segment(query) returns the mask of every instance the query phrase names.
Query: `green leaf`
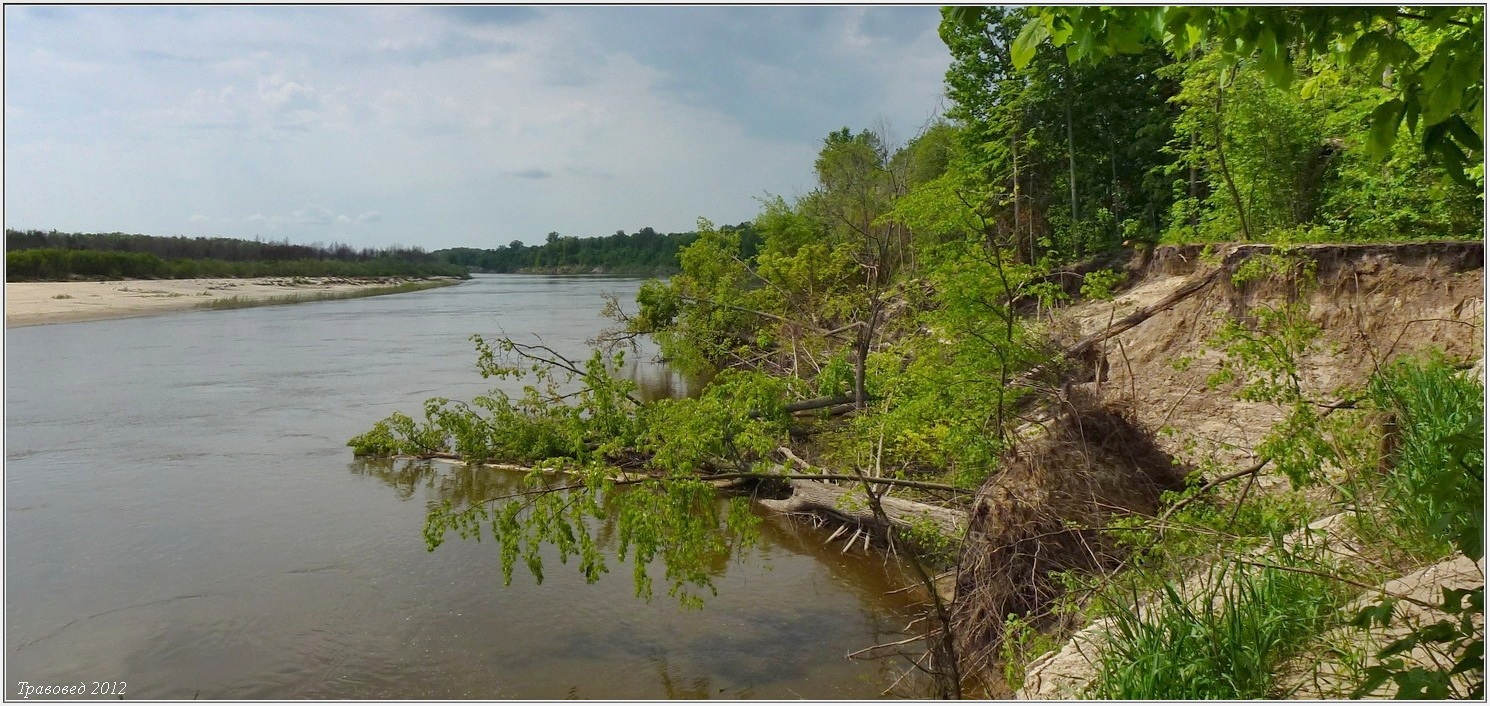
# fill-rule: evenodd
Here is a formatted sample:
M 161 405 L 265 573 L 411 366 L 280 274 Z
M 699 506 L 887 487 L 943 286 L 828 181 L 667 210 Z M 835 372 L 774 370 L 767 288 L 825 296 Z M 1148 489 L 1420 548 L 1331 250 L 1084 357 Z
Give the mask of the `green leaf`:
M 1419 642 L 1419 635 L 1416 633 L 1412 633 L 1391 643 L 1385 647 L 1378 653 L 1378 657 L 1383 659 L 1397 655 L 1411 650 L 1417 646 Z
M 946 8 L 948 18 L 954 23 L 973 30 L 981 30 L 984 22 L 982 14 L 983 7 L 979 6 L 968 6 L 954 6 Z
M 1461 674 L 1477 668 L 1482 669 L 1484 662 L 1484 639 L 1479 639 L 1470 642 L 1461 657 L 1449 673 L 1451 675 Z
M 1452 589 L 1446 587 L 1442 587 L 1443 597 L 1441 608 L 1444 612 L 1450 615 L 1458 615 L 1464 608 L 1463 603 L 1463 599 L 1473 593 L 1477 589 Z
M 1389 154 L 1396 138 L 1400 123 L 1404 115 L 1404 105 L 1402 100 L 1398 98 L 1379 105 L 1372 111 L 1370 128 L 1369 149 L 1375 156 L 1382 157 Z
M 1385 598 L 1381 603 L 1361 609 L 1358 613 L 1350 622 L 1351 626 L 1363 629 L 1369 628 L 1373 622 L 1383 627 L 1389 626 L 1395 604 L 1395 599 Z
M 1393 672 L 1381 665 L 1376 665 L 1365 670 L 1365 678 L 1351 694 L 1351 699 L 1360 699 L 1370 694 L 1393 677 Z
M 1051 36 L 1049 30 L 1044 22 L 1038 18 L 1028 21 L 1011 47 L 1011 59 L 1016 69 L 1023 69 L 1033 58 L 1040 43 Z

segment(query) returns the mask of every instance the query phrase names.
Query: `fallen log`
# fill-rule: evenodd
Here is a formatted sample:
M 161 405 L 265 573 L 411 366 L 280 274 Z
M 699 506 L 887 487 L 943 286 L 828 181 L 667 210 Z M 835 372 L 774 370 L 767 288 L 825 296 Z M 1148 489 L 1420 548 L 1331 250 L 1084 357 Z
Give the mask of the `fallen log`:
M 835 406 L 854 402 L 855 398 L 850 395 L 839 395 L 841 396 L 821 397 L 786 404 L 784 410 L 788 413 L 793 413 Z
M 804 480 L 787 480 L 793 494 L 785 499 L 758 499 L 758 503 L 769 510 L 785 513 L 817 513 L 864 527 L 884 529 L 882 521 L 873 512 L 860 484 L 840 485 Z M 883 497 L 880 501 L 882 509 L 892 525 L 902 529 L 929 520 L 946 536 L 958 536 L 966 523 L 966 515 L 958 511 L 894 497 Z

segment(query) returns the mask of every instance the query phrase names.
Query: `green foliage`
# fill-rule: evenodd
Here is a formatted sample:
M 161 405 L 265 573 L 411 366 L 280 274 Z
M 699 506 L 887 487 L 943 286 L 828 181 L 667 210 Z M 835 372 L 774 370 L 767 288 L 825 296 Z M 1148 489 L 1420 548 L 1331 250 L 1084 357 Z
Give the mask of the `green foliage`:
M 524 478 L 525 490 L 492 498 L 470 498 L 465 506 L 447 502 L 430 511 L 424 537 L 432 550 L 452 531 L 467 539 L 489 536 L 497 542 L 506 582 L 520 560 L 540 583 L 544 575 L 543 546 L 556 546 L 562 563 L 577 556 L 581 573 L 592 582 L 608 570 L 597 548 L 601 532 L 616 533 L 620 561 L 631 560 L 638 596 L 651 598 L 653 565 L 660 561 L 669 594 L 687 606 L 697 606 L 734 548 L 754 542 L 756 521 L 743 499 L 720 504 L 715 487 L 698 478 L 701 471 L 724 463 L 747 465 L 786 441 L 786 416 L 783 400 L 791 392 L 786 381 L 758 373 L 723 371 L 698 398 L 639 403 L 632 396 L 636 383 L 616 374 L 624 358 L 595 351 L 585 363 L 575 363 L 545 347 L 473 336 L 482 377 L 526 381 L 522 395 L 515 398 L 498 389 L 467 403 L 436 397 L 425 402 L 423 421 L 397 412 L 348 442 L 358 456 L 457 454 L 465 462 L 493 461 L 534 467 Z M 621 464 L 643 472 L 639 477 L 620 473 Z M 563 471 L 569 480 L 557 485 L 551 475 Z
M 1476 561 L 1484 556 L 1484 388 L 1480 382 L 1461 373 L 1441 359 L 1400 360 L 1373 378 L 1368 390 L 1369 398 L 1379 407 L 1394 413 L 1398 442 L 1391 461 L 1382 500 L 1391 523 L 1435 558 L 1453 549 Z M 1361 698 L 1390 681 L 1395 687 L 1395 698 L 1417 699 L 1484 698 L 1484 586 L 1466 590 L 1445 590 L 1441 608 L 1450 618 L 1417 627 L 1379 652 L 1376 663 L 1367 668 L 1353 698 Z M 1394 599 L 1388 597 L 1360 612 L 1353 623 L 1356 627 L 1387 626 L 1393 618 Z M 1420 646 L 1443 657 L 1434 668 L 1410 665 L 1400 656 Z M 1469 689 L 1461 691 L 1461 680 L 1467 681 Z
M 832 357 L 817 376 L 817 394 L 821 396 L 834 396 L 845 395 L 852 391 L 854 373 L 852 364 L 846 355 L 841 353 Z
M 1288 87 L 1296 77 L 1296 63 L 1321 58 L 1366 76 L 1380 77 L 1392 87 L 1371 112 L 1370 148 L 1380 155 L 1389 152 L 1401 124 L 1420 134 L 1425 151 L 1460 179 L 1472 160 L 1483 162 L 1483 7 L 1400 8 L 1396 7 L 1126 7 L 1037 7 L 1013 46 L 1013 61 L 1019 67 L 1031 61 L 1044 41 L 1063 48 L 1070 59 L 1110 57 L 1144 51 L 1148 46 L 1160 45 L 1174 57 L 1184 57 L 1201 48 L 1217 52 L 1229 60 L 1252 59 L 1273 86 Z M 1408 36 L 1415 30 L 1431 33 L 1433 41 L 1416 45 Z M 959 16 L 965 23 L 974 21 L 965 13 Z
M 1281 289 L 1281 302 L 1257 304 L 1242 318 L 1227 317 L 1207 343 L 1223 351 L 1224 356 L 1220 370 L 1207 381 L 1214 386 L 1235 382 L 1241 383 L 1237 399 L 1292 404 L 1304 403 L 1299 360 L 1314 348 L 1321 328 L 1308 318 L 1307 296 L 1314 287 L 1317 265 L 1312 259 L 1283 250 L 1251 256 L 1238 265 L 1232 277 L 1233 285 L 1240 287 Z
M 1023 687 L 1026 674 L 1026 665 L 1030 664 L 1035 658 L 1059 646 L 1051 636 L 1017 615 L 1011 613 L 1003 623 L 1004 634 L 999 647 L 999 658 L 1003 666 L 1003 675 L 1005 683 L 1011 692 L 1016 692 Z
M 473 335 L 478 356 L 477 367 L 483 378 L 530 379 L 519 398 L 496 389 L 467 403 L 438 397 L 425 401 L 423 422 L 397 412 L 349 442 L 357 455 L 456 453 L 468 461 L 492 461 L 517 464 L 539 464 L 555 459 L 566 459 L 583 464 L 603 460 L 608 455 L 636 445 L 643 431 L 636 417 L 638 406 L 631 396 L 636 383 L 613 373 L 622 363 L 622 353 L 608 358 L 596 350 L 583 367 L 565 359 L 541 359 L 528 357 L 529 348 L 505 338 L 493 343 Z M 578 385 L 579 391 L 565 391 Z
M 1207 584 L 1191 596 L 1184 596 L 1168 585 L 1155 604 L 1139 608 L 1123 603 L 1111 607 L 1115 618 L 1089 696 L 1101 699 L 1146 700 L 1254 699 L 1269 697 L 1275 667 L 1328 622 L 1343 599 L 1337 585 L 1325 577 L 1275 567 L 1260 568 L 1236 564 L 1207 575 Z
M 683 371 L 698 373 L 709 371 L 747 350 L 757 340 L 756 317 L 751 313 L 761 295 L 751 287 L 753 275 L 742 258 L 741 237 L 737 231 L 717 229 L 705 219 L 699 219 L 699 239 L 682 250 L 680 258 L 683 271 L 666 282 L 647 282 L 638 294 L 639 313 L 628 322 L 630 332 L 649 335 L 658 343 L 664 357 Z
M 1049 254 L 1059 262 L 1136 241 L 1219 241 L 1318 242 L 1480 237 L 1483 214 L 1483 150 L 1481 144 L 1483 11 L 1479 8 L 1352 8 L 1040 7 L 1023 9 L 947 7 L 941 33 L 954 59 L 946 78 L 951 115 L 962 124 L 962 159 L 979 177 L 993 221 L 1028 262 Z M 1419 140 L 1396 139 L 1403 133 L 1418 134 Z
M 679 268 L 678 253 L 699 237 L 695 232 L 661 234 L 648 226 L 630 234 L 620 230 L 609 236 L 584 238 L 551 233 L 546 243 L 530 246 L 516 240 L 504 246 L 490 249 L 454 248 L 435 251 L 432 255 L 448 262 L 485 272 L 502 273 L 520 272 L 527 273 L 589 274 L 597 270 L 609 274 L 656 275 L 675 273 Z M 750 222 L 733 226 L 724 226 L 724 230 L 739 231 L 748 248 L 756 242 Z
M 1393 517 L 1404 532 L 1449 546 L 1476 560 L 1484 555 L 1484 390 L 1479 381 L 1461 373 L 1440 358 L 1423 361 L 1400 360 L 1374 378 L 1367 392 L 1378 407 L 1393 412 L 1398 439 L 1386 483 L 1386 501 L 1394 510 Z
M 1477 233 L 1484 208 L 1477 189 L 1443 182 L 1443 171 L 1429 164 L 1418 142 L 1398 142 L 1383 159 L 1368 154 L 1366 133 L 1373 101 L 1384 89 L 1359 74 L 1320 61 L 1304 69 L 1310 76 L 1302 91 L 1278 88 L 1255 63 L 1229 64 L 1223 54 L 1212 52 L 1166 69 L 1182 79 L 1174 101 L 1180 109 L 1169 151 L 1176 159 L 1169 167 L 1177 197 L 1165 237 L 1178 241 L 1234 240 L 1238 234 L 1273 242 L 1392 240 L 1472 236 Z
M 163 237 L 117 233 L 99 234 L 6 230 L 6 277 L 11 281 L 67 279 L 71 277 L 148 278 L 340 276 L 347 277 L 432 276 L 468 277 L 465 268 L 441 262 L 418 248 L 353 249 L 346 245 L 314 246 L 224 238 Z
M 941 32 L 954 60 L 946 75 L 947 93 L 954 103 L 948 114 L 963 124 L 963 160 L 986 191 L 976 202 L 989 205 L 989 219 L 1020 260 L 1033 263 L 1047 256 L 1060 262 L 1119 247 L 1125 239 L 1153 240 L 1173 197 L 1162 177 L 1163 147 L 1170 139 L 1173 119 L 1167 101 L 1174 92 L 1173 82 L 1159 72 L 1170 61 L 1162 52 L 1153 51 L 1100 64 L 1073 64 L 1048 47 L 1033 53 L 1028 62 L 1014 62 L 1009 50 L 1026 18 L 1023 9 L 984 7 L 945 9 Z
M 1040 333 L 1014 311 L 1010 303 L 1040 270 L 1007 262 L 975 240 L 946 244 L 927 259 L 936 263 L 926 279 L 936 293 L 930 307 L 918 316 L 918 325 L 930 334 L 906 339 L 882 368 L 883 374 L 870 376 L 878 402 L 870 414 L 854 418 L 849 436 L 859 439 L 859 449 L 849 455 L 875 459 L 886 468 L 943 471 L 956 484 L 974 488 L 996 468 L 999 455 L 1006 449 L 1006 413 L 1027 390 L 1007 384 L 1020 373 L 1047 360 Z
M 783 401 L 788 393 L 787 381 L 760 373 L 728 370 L 721 372 L 697 398 L 660 400 L 648 406 L 645 421 L 648 431 L 642 439 L 643 447 L 654 452 L 652 465 L 672 475 L 690 474 L 702 467 L 717 464 L 745 465 L 776 449 L 785 442 L 787 417 Z
M 1451 618 L 1420 626 L 1382 649 L 1377 656 L 1380 661 L 1364 669 L 1363 680 L 1351 694 L 1351 698 L 1364 698 L 1389 681 L 1396 687 L 1395 699 L 1463 699 L 1484 700 L 1484 586 L 1471 589 L 1443 589 L 1443 598 L 1438 607 Z M 1378 604 L 1361 610 L 1351 625 L 1364 629 L 1376 624 L 1385 627 L 1390 625 L 1396 601 L 1388 596 Z M 1436 668 L 1409 666 L 1401 656 L 1419 647 L 1445 658 Z
M 1126 273 L 1116 270 L 1097 270 L 1084 275 L 1081 289 L 1081 297 L 1092 300 L 1109 300 L 1113 298 L 1115 289 L 1126 280 Z
M 433 276 L 469 277 L 464 268 L 441 263 L 413 262 L 386 257 L 362 261 L 318 260 L 237 261 L 178 259 L 166 260 L 152 254 L 111 251 L 46 249 L 42 250 L 14 250 L 6 253 L 7 278 L 11 281 L 58 280 L 71 277 L 180 279 L 214 277 L 292 277 L 296 276 L 361 277 Z

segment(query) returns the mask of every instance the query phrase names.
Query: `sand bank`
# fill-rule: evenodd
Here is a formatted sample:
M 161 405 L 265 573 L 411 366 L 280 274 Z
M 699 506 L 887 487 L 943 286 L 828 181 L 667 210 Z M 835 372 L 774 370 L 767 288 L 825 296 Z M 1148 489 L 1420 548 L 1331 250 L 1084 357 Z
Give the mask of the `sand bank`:
M 5 326 L 11 327 L 143 316 L 202 308 L 279 303 L 350 294 L 418 281 L 401 278 L 369 278 L 365 279 L 330 277 L 276 278 L 82 281 L 56 282 L 21 282 L 5 284 Z M 432 278 L 431 283 L 457 283 L 454 278 Z

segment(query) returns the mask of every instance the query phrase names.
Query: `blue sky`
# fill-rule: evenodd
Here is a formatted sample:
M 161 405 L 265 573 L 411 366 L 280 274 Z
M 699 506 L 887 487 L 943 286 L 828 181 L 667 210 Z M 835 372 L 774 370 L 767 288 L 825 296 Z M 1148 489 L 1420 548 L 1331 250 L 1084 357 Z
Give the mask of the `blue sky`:
M 21 7 L 5 7 L 5 227 L 244 237 L 376 246 L 402 245 L 494 247 L 517 239 L 538 243 L 549 230 L 587 237 L 648 226 L 664 231 L 691 230 L 698 216 L 730 224 L 752 218 L 764 193 L 797 196 L 813 188 L 812 163 L 822 138 L 836 128 L 888 126 L 893 139 L 906 140 L 939 111 L 948 52 L 937 36 L 937 6 L 891 7 Z

